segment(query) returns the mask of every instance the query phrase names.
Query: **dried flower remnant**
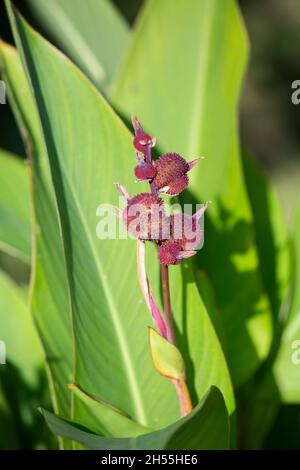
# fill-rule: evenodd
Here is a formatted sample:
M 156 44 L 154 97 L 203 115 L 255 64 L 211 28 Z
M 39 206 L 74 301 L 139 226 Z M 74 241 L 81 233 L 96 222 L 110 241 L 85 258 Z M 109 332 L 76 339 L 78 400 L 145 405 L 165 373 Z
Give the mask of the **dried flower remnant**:
M 156 142 L 154 138 L 144 132 L 139 121 L 136 117 L 133 117 L 132 120 L 133 126 L 135 131 L 135 135 L 133 143 L 137 153 L 141 153 L 145 155 L 147 158 L 148 149 L 154 147 Z
M 170 216 L 170 231 L 171 235 L 169 240 L 162 241 L 158 248 L 158 259 L 161 264 L 167 266 L 180 264 L 183 260 L 192 256 L 202 247 L 204 234 L 203 229 L 199 223 L 204 214 L 209 204 L 206 204 L 198 210 L 195 214 L 191 215 L 182 213 Z

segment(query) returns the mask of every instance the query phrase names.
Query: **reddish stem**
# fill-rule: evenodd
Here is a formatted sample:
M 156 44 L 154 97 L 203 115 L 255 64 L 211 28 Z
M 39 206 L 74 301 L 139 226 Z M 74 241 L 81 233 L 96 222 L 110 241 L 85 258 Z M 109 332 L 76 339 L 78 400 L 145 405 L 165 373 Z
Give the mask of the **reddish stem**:
M 149 145 L 146 147 L 145 154 L 144 153 L 146 162 L 151 164 L 152 162 L 152 149 L 151 145 Z M 151 182 L 150 185 L 151 192 L 152 194 L 156 194 L 156 191 L 155 186 L 153 182 Z
M 165 339 L 167 336 L 167 330 L 165 322 L 161 313 L 155 301 L 153 294 L 151 290 L 147 276 L 145 262 L 145 244 L 142 240 L 137 240 L 137 254 L 138 276 L 139 284 L 149 310 L 160 333 Z
M 161 273 L 163 294 L 164 312 L 164 322 L 160 315 L 154 315 L 160 332 L 162 332 L 161 324 L 166 326 L 167 331 L 166 332 L 167 338 L 169 342 L 175 345 L 176 341 L 171 306 L 169 282 L 169 277 L 168 266 L 161 265 Z M 182 417 L 192 411 L 192 405 L 188 389 L 184 379 L 177 380 L 175 379 L 169 379 L 174 386 L 178 397 L 180 408 L 180 413 Z M 141 288 L 144 294 L 147 304 L 153 316 L 153 306 L 151 300 L 153 299 L 146 275 L 146 270 L 139 271 L 139 277 Z M 148 163 L 152 163 L 152 147 L 148 145 L 145 152 L 145 161 Z M 140 269 L 142 265 L 145 269 L 144 259 L 143 262 L 139 262 L 139 256 L 144 248 L 140 248 L 138 240 L 138 265 Z M 156 191 L 154 183 L 150 183 L 151 193 L 156 195 Z
M 167 329 L 167 338 L 170 343 L 176 345 L 176 339 L 175 335 L 173 318 L 172 314 L 170 296 L 169 279 L 169 275 L 168 266 L 161 265 L 161 273 L 163 293 L 164 312 L 164 316 Z M 192 411 L 192 405 L 188 389 L 186 383 L 184 379 L 177 380 L 175 379 L 170 379 L 174 386 L 177 394 L 180 407 L 180 412 L 181 416 L 185 416 Z
M 188 414 L 192 411 L 192 405 L 188 389 L 185 381 L 181 379 L 182 380 L 171 380 L 172 384 L 173 383 L 176 390 L 179 402 L 180 408 L 180 413 L 182 417 L 187 415 Z
M 171 343 L 175 345 L 176 343 L 173 318 L 171 308 L 170 294 L 169 281 L 169 277 L 168 266 L 161 265 L 161 274 L 162 282 L 163 298 L 164 308 L 165 320 L 167 328 L 167 338 Z

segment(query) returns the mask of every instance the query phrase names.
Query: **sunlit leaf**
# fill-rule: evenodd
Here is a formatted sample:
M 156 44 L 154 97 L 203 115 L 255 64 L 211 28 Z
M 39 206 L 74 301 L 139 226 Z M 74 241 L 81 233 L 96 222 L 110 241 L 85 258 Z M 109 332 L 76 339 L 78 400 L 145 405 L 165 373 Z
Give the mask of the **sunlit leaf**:
M 194 403 L 198 402 L 212 385 L 217 386 L 222 392 L 227 406 L 228 412 L 231 416 L 235 408 L 234 398 L 230 375 L 222 349 L 205 306 L 202 301 L 196 286 L 192 268 L 190 263 L 185 262 L 179 270 L 175 267 L 170 270 L 170 285 L 177 287 L 171 291 L 171 296 L 173 307 L 173 312 L 177 327 L 178 346 L 185 359 L 186 373 L 188 386 Z
M 176 379 L 178 380 L 183 378 L 185 373 L 185 368 L 183 359 L 180 352 L 177 347 L 168 341 L 164 338 L 154 329 L 150 328 L 149 330 L 150 348 L 151 353 L 153 362 L 155 367 L 160 374 L 166 377 Z
M 279 395 L 284 403 L 300 403 L 300 210 L 298 209 L 293 232 L 293 255 L 295 276 L 294 279 L 294 286 L 292 294 L 290 314 L 286 323 L 280 345 L 279 350 L 272 369 L 274 378 Z
M 31 174 L 31 196 L 34 208 L 34 262 L 31 291 L 31 307 L 42 342 L 50 372 L 52 397 L 55 409 L 65 416 L 70 416 L 70 395 L 66 385 L 72 380 L 71 373 L 72 354 L 70 326 L 66 279 L 59 229 L 49 171 L 46 156 L 46 151 L 43 140 L 36 109 L 30 89 L 17 52 L 11 47 L 1 42 L 0 51 L 4 67 L 4 74 L 8 89 L 8 97 L 16 118 L 28 152 L 31 163 L 31 167 L 28 176 Z
M 29 184 L 24 162 L 15 156 L 3 150 L 0 150 L 0 217 L 1 221 L 0 228 L 0 246 L 1 250 L 18 257 L 30 263 L 31 251 L 31 241 Z
M 37 378 L 37 374 L 43 366 L 43 354 L 33 322 L 28 309 L 26 303 L 22 289 L 15 284 L 5 273 L 0 271 L 0 323 L 1 327 L 0 338 L 5 344 L 6 354 L 6 360 L 18 369 L 24 380 L 32 386 L 36 385 Z
M 150 432 L 150 430 L 138 424 L 120 410 L 100 400 L 96 397 L 87 394 L 74 384 L 70 384 L 69 388 L 78 398 L 83 403 L 84 403 L 89 410 L 91 416 L 90 423 L 85 422 L 90 428 L 101 435 L 119 437 L 133 437 Z
M 26 0 L 33 17 L 38 20 L 53 39 L 82 69 L 87 75 L 101 90 L 105 90 L 110 84 L 125 51 L 129 37 L 129 31 L 125 21 L 118 12 L 111 1 L 107 0 L 50 0 Z
M 133 160 L 131 136 L 101 96 L 90 83 L 66 58 L 34 32 L 18 15 L 14 21 L 18 46 L 22 49 L 32 82 L 42 123 L 56 195 L 64 244 L 71 298 L 75 351 L 75 382 L 86 391 L 123 410 L 140 424 L 154 427 L 163 426 L 175 420 L 178 415 L 178 405 L 175 393 L 171 385 L 155 372 L 150 356 L 147 341 L 147 326 L 151 321 L 146 307 L 141 300 L 136 273 L 135 258 L 135 243 L 122 240 L 98 240 L 96 234 L 97 219 L 96 212 L 99 203 L 117 204 L 118 198 L 114 183 L 119 180 L 127 185 L 131 175 L 128 167 Z M 78 417 L 76 405 L 73 416 L 84 424 L 82 406 Z M 133 182 L 127 187 L 134 188 Z

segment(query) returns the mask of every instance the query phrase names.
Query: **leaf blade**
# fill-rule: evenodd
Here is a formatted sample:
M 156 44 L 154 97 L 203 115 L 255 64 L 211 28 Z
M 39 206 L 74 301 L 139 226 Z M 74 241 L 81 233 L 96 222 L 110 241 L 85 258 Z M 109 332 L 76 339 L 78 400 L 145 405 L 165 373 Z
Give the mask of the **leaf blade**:
M 30 264 L 31 254 L 31 234 L 28 179 L 26 175 L 24 162 L 15 156 L 1 149 L 0 152 L 0 216 L 1 220 L 0 233 L 0 245 L 2 249 L 12 255 L 20 258 Z
M 71 382 L 72 362 L 70 324 L 68 314 L 68 301 L 60 236 L 49 171 L 46 160 L 46 152 L 35 105 L 20 59 L 15 49 L 5 43 L 1 43 L 0 50 L 4 67 L 5 79 L 8 86 L 8 96 L 31 162 L 31 168 L 29 165 L 30 185 L 30 196 L 34 211 L 33 225 L 34 245 L 33 275 L 31 280 L 30 307 L 43 344 L 49 371 L 53 405 L 55 409 L 65 416 L 70 416 L 70 395 L 67 389 L 67 383 Z M 56 339 L 61 337 L 61 343 Z
M 76 369 L 75 380 L 82 388 L 123 409 L 141 424 L 162 425 L 171 421 L 177 416 L 178 406 L 172 387 L 153 370 L 146 344 L 142 335 L 149 321 L 146 306 L 137 304 L 136 299 L 140 296 L 137 281 L 132 279 L 129 292 L 125 282 L 128 272 L 135 270 L 134 249 L 118 240 L 108 240 L 104 248 L 94 235 L 96 221 L 93 215 L 99 203 L 98 185 L 100 184 L 102 202 L 114 203 L 116 198 L 113 182 L 126 176 L 126 155 L 132 152 L 130 135 L 113 113 L 107 104 L 86 79 L 66 58 L 35 33 L 20 17 L 15 16 L 16 27 L 20 37 L 18 43 L 23 50 L 33 83 L 46 141 L 61 222 L 71 295 L 76 349 Z M 82 132 L 81 112 L 83 108 L 88 113 L 89 121 L 97 123 L 97 132 Z M 104 178 L 97 164 L 98 155 L 110 155 Z M 76 96 L 71 94 L 66 102 L 65 89 L 76 89 Z M 116 255 L 119 263 L 119 273 L 114 269 L 113 260 Z M 115 154 L 120 155 L 117 168 L 112 165 Z M 100 309 L 102 329 L 94 329 L 99 320 Z M 77 158 L 74 166 L 74 157 L 78 155 L 85 155 L 84 161 Z M 154 398 L 153 389 L 157 390 L 161 400 Z M 82 262 L 83 251 L 88 270 Z M 125 276 L 120 281 L 120 271 Z M 102 140 L 97 139 L 98 134 L 102 135 Z M 124 393 L 118 394 L 120 386 Z M 100 367 L 101 375 L 97 374 Z
M 162 152 L 175 150 L 189 159 L 201 155 L 207 158 L 190 172 L 190 189 L 181 196 L 182 202 L 196 204 L 208 199 L 213 202 L 206 214 L 206 240 L 204 248 L 197 258 L 200 268 L 205 270 L 217 296 L 227 338 L 226 354 L 235 386 L 241 384 L 252 374 L 269 352 L 272 338 L 272 326 L 270 306 L 261 282 L 254 236 L 252 215 L 247 194 L 245 189 L 239 152 L 237 114 L 237 107 L 241 83 L 247 58 L 247 42 L 245 30 L 235 1 L 222 2 L 207 0 L 193 1 L 187 10 L 184 0 L 178 2 L 150 0 L 146 5 L 136 25 L 131 46 L 111 95 L 112 100 L 117 109 L 126 116 L 133 110 L 144 124 L 147 132 L 156 136 Z
M 42 412 L 52 432 L 57 433 L 70 439 L 77 440 L 90 449 L 139 450 L 157 450 L 164 449 L 168 450 L 175 449 L 181 450 L 190 449 L 228 449 L 228 419 L 221 393 L 217 389 L 213 388 L 191 414 L 166 428 L 153 433 L 140 436 L 135 439 L 113 439 L 105 438 L 89 433 L 87 429 L 81 429 L 74 423 L 68 423 L 44 410 Z M 212 434 L 205 433 L 208 426 L 212 426 L 214 433 Z M 192 439 L 187 438 L 187 427 L 193 435 Z
M 53 0 L 50 5 L 47 0 L 26 0 L 32 14 L 37 19 L 66 53 L 78 64 L 97 87 L 104 90 L 108 87 L 112 80 L 129 39 L 129 30 L 126 23 L 110 1 L 104 0 L 86 0 L 83 5 L 82 0 Z

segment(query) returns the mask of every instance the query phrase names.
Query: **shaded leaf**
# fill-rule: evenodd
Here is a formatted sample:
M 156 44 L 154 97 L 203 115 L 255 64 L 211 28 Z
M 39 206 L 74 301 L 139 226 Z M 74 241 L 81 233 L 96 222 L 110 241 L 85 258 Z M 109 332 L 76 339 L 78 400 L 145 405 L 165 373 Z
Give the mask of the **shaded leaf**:
M 280 308 L 288 293 L 291 279 L 291 272 L 290 245 L 283 215 L 277 195 L 274 189 L 268 181 L 259 164 L 244 152 L 242 163 L 243 161 L 244 174 L 252 210 L 256 236 L 257 247 L 260 261 L 260 265 L 265 287 L 270 299 L 275 320 L 277 319 Z
M 117 450 L 155 450 L 166 449 L 191 450 L 228 449 L 228 418 L 225 405 L 221 394 L 216 388 L 212 388 L 206 396 L 189 415 L 185 417 L 168 427 L 156 432 L 140 436 L 136 438 L 122 439 L 104 438 L 91 433 L 74 423 L 68 422 L 44 410 L 42 412 L 52 432 L 57 434 L 80 442 L 89 449 L 100 450 L 104 449 Z
M 283 303 L 278 320 L 278 324 L 282 330 L 271 356 L 254 381 L 244 392 L 247 407 L 244 406 L 241 431 L 243 448 L 256 448 L 261 447 L 263 441 L 275 421 L 281 403 L 288 404 L 297 404 L 300 400 L 300 301 L 299 287 L 300 247 L 299 241 L 300 235 L 300 211 L 298 211 L 293 232 L 293 265 L 294 275 L 291 299 Z M 278 259 L 284 259 L 284 253 L 279 250 L 277 254 L 283 253 Z
M 5 432 L 2 432 L 0 436 L 0 450 L 5 450 L 18 449 L 20 446 L 17 437 L 16 433 L 15 424 L 13 421 L 13 416 L 12 411 L 6 399 L 5 394 L 2 388 L 1 379 L 0 375 L 0 415 L 1 425 L 2 429 L 5 429 Z

